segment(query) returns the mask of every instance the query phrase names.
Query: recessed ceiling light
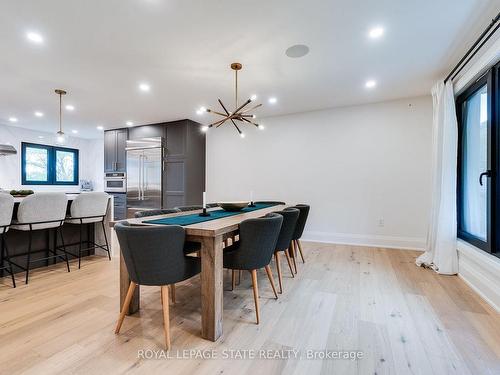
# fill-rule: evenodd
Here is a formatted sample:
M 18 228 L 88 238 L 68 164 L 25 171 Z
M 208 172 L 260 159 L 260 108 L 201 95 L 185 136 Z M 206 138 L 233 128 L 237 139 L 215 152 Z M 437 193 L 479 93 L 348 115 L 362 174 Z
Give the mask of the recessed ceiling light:
M 73 135 L 74 134 L 77 134 L 78 132 L 78 130 L 72 130 Z
M 37 117 L 43 117 L 44 115 L 42 112 L 36 111 L 35 110 L 34 115 Z
M 147 83 L 140 83 L 139 85 L 139 89 L 144 92 L 149 92 L 151 88 L 149 84 Z
M 277 102 L 277 98 L 276 97 L 273 97 L 269 98 L 268 102 L 271 104 L 275 104 Z
M 208 131 L 209 127 L 207 126 L 202 126 L 201 129 L 201 131 L 206 132 Z
M 373 27 L 369 32 L 369 37 L 373 39 L 377 39 L 384 35 L 384 28 L 380 27 Z
M 38 136 L 39 139 L 44 139 L 44 136 L 40 136 L 42 135 Z
M 286 55 L 291 58 L 299 58 L 304 56 L 308 54 L 309 52 L 309 47 L 306 45 L 298 44 L 292 46 L 288 48 L 285 52 Z
M 104 127 L 100 125 L 96 127 L 97 129 L 98 130 L 102 130 L 100 131 L 104 130 Z
M 15 117 L 10 117 L 9 120 L 11 122 L 18 122 L 18 119 Z
M 135 124 L 131 121 L 127 121 L 126 124 L 128 126 L 132 126 Z
M 26 36 L 29 41 L 39 44 L 43 43 L 43 38 L 39 33 L 33 32 L 27 32 Z
M 250 99 L 251 101 L 255 101 L 257 98 L 257 94 L 256 96 L 255 94 L 251 96 Z
M 369 88 L 373 88 L 376 87 L 377 83 L 375 80 L 368 80 L 367 82 L 366 80 L 365 87 L 371 89 Z
M 67 105 L 65 106 L 66 110 L 71 111 L 72 111 L 76 108 L 72 105 Z

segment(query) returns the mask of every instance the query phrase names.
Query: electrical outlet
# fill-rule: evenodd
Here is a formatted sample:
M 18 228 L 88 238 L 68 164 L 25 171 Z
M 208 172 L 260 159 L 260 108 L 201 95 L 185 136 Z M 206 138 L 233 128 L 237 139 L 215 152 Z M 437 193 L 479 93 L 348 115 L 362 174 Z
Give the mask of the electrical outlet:
M 384 218 L 379 218 L 378 221 L 378 226 L 380 227 L 384 227 L 385 225 L 385 223 Z

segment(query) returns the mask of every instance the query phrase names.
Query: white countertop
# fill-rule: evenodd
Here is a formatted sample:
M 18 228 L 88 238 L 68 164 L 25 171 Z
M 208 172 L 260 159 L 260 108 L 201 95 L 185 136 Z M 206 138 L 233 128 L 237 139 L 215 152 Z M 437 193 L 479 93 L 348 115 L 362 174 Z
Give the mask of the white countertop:
M 67 193 L 68 200 L 74 200 L 78 194 L 76 193 Z M 26 197 L 14 197 L 14 203 L 19 203 Z

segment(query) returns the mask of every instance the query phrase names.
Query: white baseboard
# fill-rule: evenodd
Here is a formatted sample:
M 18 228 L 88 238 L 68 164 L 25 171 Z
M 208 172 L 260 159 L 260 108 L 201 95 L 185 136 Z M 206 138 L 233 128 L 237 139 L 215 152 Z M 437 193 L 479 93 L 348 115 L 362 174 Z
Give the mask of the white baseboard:
M 500 259 L 493 256 L 463 241 L 459 240 L 457 245 L 459 256 L 459 276 L 467 284 L 500 314 Z
M 311 231 L 305 231 L 302 238 L 305 241 L 309 241 L 325 243 L 341 244 L 387 248 L 392 248 L 408 250 L 419 250 L 423 251 L 425 247 L 426 239 L 424 238 L 374 235 L 349 234 L 341 233 L 335 233 Z

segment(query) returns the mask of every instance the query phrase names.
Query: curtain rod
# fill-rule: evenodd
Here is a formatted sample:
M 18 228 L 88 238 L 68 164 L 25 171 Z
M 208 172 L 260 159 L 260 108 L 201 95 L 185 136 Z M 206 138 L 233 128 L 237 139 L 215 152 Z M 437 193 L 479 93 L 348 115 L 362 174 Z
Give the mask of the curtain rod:
M 498 22 L 500 19 L 500 11 L 495 18 L 491 22 L 488 26 L 482 33 L 472 46 L 455 66 L 445 79 L 444 82 L 445 84 L 449 79 L 453 80 L 476 54 L 481 48 L 490 38 L 497 31 L 500 26 Z M 497 24 L 491 33 L 487 35 L 490 31 L 495 25 Z M 483 41 L 486 34 L 487 36 Z

